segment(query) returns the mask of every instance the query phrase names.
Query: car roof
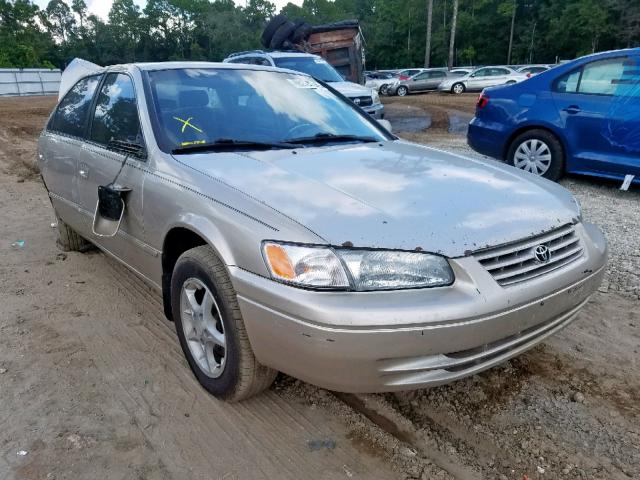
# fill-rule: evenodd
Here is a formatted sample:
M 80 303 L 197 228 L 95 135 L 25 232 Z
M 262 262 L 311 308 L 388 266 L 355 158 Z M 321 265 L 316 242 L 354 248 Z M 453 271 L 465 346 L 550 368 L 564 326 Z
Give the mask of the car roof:
M 292 70 L 269 66 L 246 64 L 240 64 L 216 62 L 190 61 L 173 61 L 171 62 L 146 62 L 126 64 L 122 64 L 105 67 L 103 71 L 128 70 L 136 68 L 143 71 L 154 71 L 178 69 L 193 68 L 210 68 L 234 70 L 255 70 L 266 71 L 283 72 L 309 76 L 307 73 Z
M 316 58 L 319 56 L 317 55 L 305 52 L 291 51 L 272 51 L 255 50 L 251 51 L 247 51 L 235 53 L 227 56 L 225 60 L 236 58 L 240 58 L 248 56 L 268 56 L 274 58 L 297 57 L 306 58 Z

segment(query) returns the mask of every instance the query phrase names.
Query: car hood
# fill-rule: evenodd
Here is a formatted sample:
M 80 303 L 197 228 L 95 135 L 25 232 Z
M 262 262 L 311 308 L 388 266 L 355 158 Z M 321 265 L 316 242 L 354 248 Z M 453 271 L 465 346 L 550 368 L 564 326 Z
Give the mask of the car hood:
M 571 223 L 579 216 L 579 208 L 570 193 L 559 185 L 493 161 L 480 161 L 401 141 L 319 148 L 241 153 L 209 153 L 178 156 L 179 161 L 244 193 L 300 223 L 333 246 L 349 242 L 356 246 L 410 250 L 418 248 L 452 257 L 464 256 L 476 250 L 522 239 Z
M 350 82 L 330 82 L 329 85 L 346 97 L 371 96 L 371 88 L 363 86 L 362 85 Z

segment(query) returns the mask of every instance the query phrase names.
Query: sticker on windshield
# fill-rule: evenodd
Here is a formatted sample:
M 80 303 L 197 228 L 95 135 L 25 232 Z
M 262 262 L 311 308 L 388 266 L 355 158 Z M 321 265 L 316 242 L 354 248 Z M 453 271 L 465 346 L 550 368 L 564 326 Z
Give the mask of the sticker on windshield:
M 181 142 L 181 144 L 179 144 L 183 147 L 185 146 L 189 146 L 196 145 L 204 144 L 207 142 L 204 140 L 197 140 L 193 141 L 189 141 Z
M 292 78 L 286 79 L 295 87 L 301 89 L 316 89 L 320 86 L 314 79 L 307 77 L 297 76 Z

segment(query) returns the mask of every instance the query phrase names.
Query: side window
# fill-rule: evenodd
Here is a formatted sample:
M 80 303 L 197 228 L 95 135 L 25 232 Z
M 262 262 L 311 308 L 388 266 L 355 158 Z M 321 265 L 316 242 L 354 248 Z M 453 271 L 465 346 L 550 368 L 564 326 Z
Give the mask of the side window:
M 555 91 L 559 93 L 576 93 L 577 91 L 582 69 L 578 69 L 564 75 L 555 81 Z
M 587 94 L 612 95 L 615 93 L 618 84 L 624 75 L 626 58 L 620 57 L 611 59 L 598 61 L 590 63 L 584 66 L 581 80 L 577 92 Z
M 414 80 L 423 80 L 429 77 L 429 73 L 427 72 L 420 74 L 415 76 L 413 79 Z
M 140 126 L 133 84 L 131 78 L 124 74 L 112 73 L 107 75 L 98 97 L 91 129 L 90 140 L 106 146 L 111 140 L 134 142 L 140 143 Z
M 100 79 L 100 76 L 92 76 L 80 80 L 65 96 L 58 106 L 48 126 L 49 130 L 76 137 L 83 137 L 92 99 Z
M 489 69 L 479 69 L 481 70 L 477 70 L 473 75 L 473 76 L 478 77 L 484 77 L 488 75 L 489 71 Z
M 445 73 L 441 71 L 433 71 L 435 72 L 431 72 L 431 78 L 443 78 L 445 77 Z

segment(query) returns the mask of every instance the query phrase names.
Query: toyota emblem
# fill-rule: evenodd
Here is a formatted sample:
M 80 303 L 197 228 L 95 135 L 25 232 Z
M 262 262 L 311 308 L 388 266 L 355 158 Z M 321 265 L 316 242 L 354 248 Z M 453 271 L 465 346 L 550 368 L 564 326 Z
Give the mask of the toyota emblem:
M 533 251 L 536 260 L 540 263 L 546 263 L 550 260 L 551 254 L 550 250 L 549 249 L 546 245 L 540 245 L 536 247 L 535 246 L 534 253 Z

